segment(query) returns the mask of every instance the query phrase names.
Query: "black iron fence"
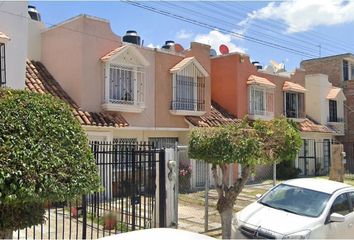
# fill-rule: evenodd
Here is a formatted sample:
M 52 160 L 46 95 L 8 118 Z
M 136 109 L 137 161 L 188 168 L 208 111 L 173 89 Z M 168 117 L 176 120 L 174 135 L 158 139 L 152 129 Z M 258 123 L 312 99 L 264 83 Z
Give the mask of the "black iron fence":
M 73 239 L 98 238 L 106 236 L 135 230 L 165 226 L 165 196 L 166 192 L 165 185 L 165 154 L 164 150 L 154 148 L 153 145 L 146 143 L 132 143 L 128 144 L 113 142 L 90 142 L 100 177 L 103 190 L 90 195 L 86 195 L 67 202 L 47 203 L 45 216 L 46 220 L 43 224 L 16 231 L 13 238 L 48 239 Z

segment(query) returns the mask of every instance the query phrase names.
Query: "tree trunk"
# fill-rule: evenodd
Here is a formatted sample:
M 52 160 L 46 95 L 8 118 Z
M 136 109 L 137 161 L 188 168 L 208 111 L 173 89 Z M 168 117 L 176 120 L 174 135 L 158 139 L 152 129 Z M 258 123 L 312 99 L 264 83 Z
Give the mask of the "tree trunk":
M 13 237 L 13 231 L 11 230 L 3 230 L 5 231 L 0 231 L 0 239 L 12 239 Z
M 220 214 L 221 218 L 222 230 L 222 239 L 230 239 L 231 237 L 231 228 L 233 213 L 233 208 L 225 208 Z

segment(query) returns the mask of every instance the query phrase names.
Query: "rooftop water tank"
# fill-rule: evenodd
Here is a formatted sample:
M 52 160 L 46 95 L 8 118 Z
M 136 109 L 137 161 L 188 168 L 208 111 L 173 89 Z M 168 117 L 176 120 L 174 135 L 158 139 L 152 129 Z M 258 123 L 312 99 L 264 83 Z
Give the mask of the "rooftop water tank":
M 175 43 L 174 41 L 170 40 L 166 41 L 165 40 L 165 45 L 162 46 L 162 49 L 166 49 L 169 50 L 174 51 Z
M 253 61 L 252 64 L 258 69 L 256 70 L 261 70 L 262 69 L 262 65 L 257 61 Z
M 32 20 L 39 21 L 41 21 L 41 17 L 39 12 L 38 11 L 35 6 L 29 5 L 28 6 L 28 12 Z
M 135 30 L 129 30 L 125 33 L 127 34 L 123 36 L 123 42 L 131 43 L 133 44 L 140 45 L 140 37 Z

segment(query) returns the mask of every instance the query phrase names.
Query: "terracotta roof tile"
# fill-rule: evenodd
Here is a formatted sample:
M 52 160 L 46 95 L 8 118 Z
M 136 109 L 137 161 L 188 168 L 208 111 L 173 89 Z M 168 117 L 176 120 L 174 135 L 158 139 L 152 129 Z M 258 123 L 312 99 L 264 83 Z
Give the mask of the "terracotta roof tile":
M 124 45 L 124 46 L 119 47 L 110 52 L 104 56 L 102 57 L 101 58 L 102 61 L 105 62 L 107 61 L 117 53 L 126 48 L 127 46 Z
M 307 91 L 304 87 L 298 84 L 292 82 L 286 81 L 285 80 L 283 87 L 283 91 L 290 91 L 299 92 L 303 93 Z
M 341 92 L 342 89 L 341 88 L 333 87 L 332 87 L 328 94 L 327 93 L 326 99 L 335 100 L 340 92 Z
M 28 90 L 32 92 L 50 94 L 61 99 L 69 104 L 72 108 L 73 114 L 76 118 L 82 125 L 91 126 L 116 127 L 124 127 L 128 126 L 127 121 L 118 113 L 111 113 L 101 112 L 97 113 L 93 112 L 82 111 L 79 107 L 62 88 L 56 80 L 52 76 L 47 70 L 42 63 L 33 61 L 27 61 L 26 70 L 26 79 L 25 83 Z
M 185 116 L 186 120 L 194 126 L 199 127 L 214 127 L 224 125 L 228 125 L 233 124 L 241 120 L 236 119 L 233 115 L 229 113 L 219 105 L 215 102 L 212 102 L 211 110 L 210 114 L 198 117 L 196 116 Z
M 306 119 L 302 121 L 297 123 L 298 125 L 298 129 L 302 132 L 312 132 L 329 133 L 334 133 L 334 131 L 328 127 L 320 124 L 308 118 L 306 118 Z
M 265 78 L 253 75 L 250 75 L 248 79 L 247 84 L 252 84 L 261 85 L 274 88 L 276 87 L 276 85 L 267 79 Z

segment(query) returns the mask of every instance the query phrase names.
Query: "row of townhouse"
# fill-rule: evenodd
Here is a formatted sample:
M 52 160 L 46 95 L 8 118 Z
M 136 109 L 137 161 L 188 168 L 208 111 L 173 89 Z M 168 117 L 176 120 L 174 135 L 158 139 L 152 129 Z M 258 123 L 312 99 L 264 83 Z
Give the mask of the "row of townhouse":
M 123 38 L 113 33 L 107 20 L 85 15 L 80 15 L 49 28 L 44 25 L 33 7 L 28 8 L 26 2 L 4 2 L 0 14 L 0 28 L 0 43 L 1 85 L 16 88 L 26 88 L 32 92 L 49 93 L 62 99 L 72 106 L 74 115 L 80 121 L 90 140 L 123 142 L 152 141 L 159 147 L 172 147 L 177 142 L 181 145 L 188 145 L 188 132 L 194 127 L 211 127 L 233 123 L 247 115 L 251 119 L 269 120 L 278 116 L 283 115 L 296 121 L 305 142 L 294 163 L 302 170 L 302 175 L 312 175 L 327 172 L 330 164 L 331 144 L 333 140 L 340 140 L 345 136 L 343 103 L 346 99 L 339 85 L 330 83 L 332 76 L 324 71 L 305 71 L 306 67 L 304 61 L 301 69 L 296 69 L 293 73 L 286 72 L 284 68 L 274 63 L 263 69 L 251 63 L 249 55 L 237 53 L 210 57 L 210 46 L 203 44 L 192 42 L 189 49 L 176 51 L 174 47 L 158 49 L 145 47 L 140 44 L 140 37 L 130 30 Z M 193 167 L 193 186 L 198 180 L 196 162 L 191 160 Z M 235 178 L 239 170 L 234 165 Z M 29 18 L 28 11 L 32 14 Z

